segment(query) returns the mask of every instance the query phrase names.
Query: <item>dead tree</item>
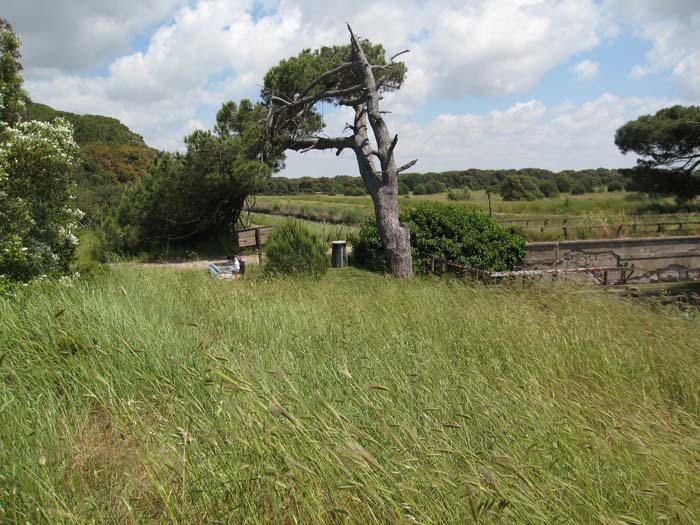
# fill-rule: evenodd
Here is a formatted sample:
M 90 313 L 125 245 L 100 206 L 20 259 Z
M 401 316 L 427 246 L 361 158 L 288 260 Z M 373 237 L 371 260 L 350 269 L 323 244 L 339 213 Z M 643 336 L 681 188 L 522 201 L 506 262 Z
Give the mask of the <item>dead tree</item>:
M 366 41 L 360 41 L 348 25 L 350 36 L 350 59 L 320 73 L 297 93 L 284 95 L 269 89 L 263 93 L 269 104 L 268 128 L 274 140 L 282 140 L 285 148 L 303 152 L 314 150 L 336 150 L 336 156 L 346 149 L 354 151 L 363 184 L 372 198 L 379 233 L 390 272 L 394 277 L 409 278 L 413 275 L 409 225 L 399 222 L 398 175 L 413 166 L 417 159 L 397 168 L 395 160 L 395 150 L 399 135 L 391 135 L 379 105 L 383 92 L 400 87 L 405 71 L 404 64 L 393 61 L 405 51 L 393 56 L 386 64 L 382 50 L 380 63 L 371 63 L 365 48 L 371 50 L 373 46 Z M 318 135 L 322 124 L 315 127 L 305 125 L 315 113 L 314 105 L 322 100 L 354 108 L 354 121 L 345 125 L 350 135 L 331 138 Z M 370 138 L 368 122 L 376 144 Z

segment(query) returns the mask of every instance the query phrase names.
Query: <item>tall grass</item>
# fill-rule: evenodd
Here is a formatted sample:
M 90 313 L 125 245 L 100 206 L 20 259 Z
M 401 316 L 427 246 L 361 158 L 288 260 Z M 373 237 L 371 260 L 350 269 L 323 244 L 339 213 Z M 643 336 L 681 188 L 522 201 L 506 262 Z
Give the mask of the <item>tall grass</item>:
M 0 521 L 11 523 L 405 523 L 697 523 L 700 519 L 700 361 L 698 321 L 591 291 L 555 286 L 515 289 L 473 287 L 448 280 L 394 281 L 348 269 L 330 272 L 321 282 L 253 278 L 229 282 L 213 281 L 203 273 L 133 268 L 119 268 L 69 288 L 50 283 L 29 291 L 16 302 L 0 302 Z
M 325 242 L 331 242 L 335 240 L 345 240 L 357 233 L 360 229 L 356 226 L 299 219 L 309 228 L 322 238 Z M 251 224 L 261 225 L 278 226 L 282 225 L 287 220 L 284 216 L 269 214 L 255 213 L 251 213 L 249 217 Z

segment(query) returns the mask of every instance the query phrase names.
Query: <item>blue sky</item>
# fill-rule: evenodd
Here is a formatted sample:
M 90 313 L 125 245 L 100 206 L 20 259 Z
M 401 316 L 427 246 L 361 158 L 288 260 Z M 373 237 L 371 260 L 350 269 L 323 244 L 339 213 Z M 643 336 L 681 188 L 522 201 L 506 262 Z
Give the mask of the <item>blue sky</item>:
M 2 12 L 22 37 L 26 86 L 33 99 L 69 111 L 116 116 L 156 147 L 171 150 L 182 148 L 182 137 L 195 129 L 212 127 L 215 113 L 224 101 L 257 96 L 266 69 L 305 47 L 347 43 L 346 20 L 360 34 L 383 44 L 390 53 L 411 48 L 405 59 L 410 71 L 404 88 L 384 99 L 390 129 L 399 133 L 398 160 L 420 159 L 416 169 L 427 171 L 454 169 L 535 167 L 558 169 L 631 165 L 635 158 L 621 156 L 612 143 L 615 130 L 626 121 L 675 103 L 700 104 L 700 3 L 696 0 L 458 0 L 322 2 L 318 0 L 140 0 L 128 0 L 103 6 L 88 0 L 11 0 Z M 356 174 L 353 157 L 311 152 L 304 155 L 290 153 L 283 176 Z M 327 135 L 340 135 L 347 117 L 341 112 L 326 106 Z

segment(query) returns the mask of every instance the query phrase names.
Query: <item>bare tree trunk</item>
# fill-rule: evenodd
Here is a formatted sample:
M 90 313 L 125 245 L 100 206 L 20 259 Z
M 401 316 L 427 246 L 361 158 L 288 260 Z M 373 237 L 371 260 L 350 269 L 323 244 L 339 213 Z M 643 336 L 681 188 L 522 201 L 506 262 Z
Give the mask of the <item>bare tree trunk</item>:
M 400 278 L 410 278 L 413 274 L 412 259 L 410 239 L 410 228 L 408 224 L 402 224 L 399 220 L 398 197 L 397 191 L 391 191 L 386 187 L 382 187 L 373 199 L 379 234 L 381 239 L 388 265 L 392 276 Z
M 392 156 L 389 169 L 393 175 L 389 174 L 381 179 L 377 177 L 372 157 L 373 153 L 369 140 L 367 125 L 367 119 L 368 111 L 364 105 L 356 105 L 355 109 L 354 130 L 354 149 L 360 173 L 364 184 L 372 198 L 380 237 L 389 269 L 392 276 L 402 278 L 409 278 L 413 275 L 410 239 L 410 229 L 408 225 L 400 223 L 399 218 L 398 183 L 398 174 L 394 165 Z

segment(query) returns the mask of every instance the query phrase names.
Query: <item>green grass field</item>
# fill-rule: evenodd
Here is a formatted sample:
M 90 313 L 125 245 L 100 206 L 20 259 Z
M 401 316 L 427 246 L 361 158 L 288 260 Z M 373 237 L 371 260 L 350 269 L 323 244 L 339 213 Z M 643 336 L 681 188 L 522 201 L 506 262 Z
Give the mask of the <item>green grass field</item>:
M 626 192 L 597 192 L 580 195 L 569 195 L 556 198 L 513 202 L 503 201 L 499 195 L 492 195 L 492 211 L 497 221 L 521 227 L 530 241 L 623 237 L 640 237 L 660 235 L 700 235 L 700 213 L 657 214 L 638 214 L 653 202 L 669 204 L 670 200 L 655 201 Z M 364 218 L 374 214 L 370 196 L 354 197 L 311 194 L 286 196 L 257 196 L 253 210 L 269 215 L 289 216 L 332 224 L 358 225 Z M 400 197 L 400 207 L 405 208 L 427 200 L 449 202 L 446 193 L 438 194 Z M 473 191 L 471 200 L 453 203 L 478 209 L 485 213 L 489 212 L 488 198 L 484 191 Z M 524 224 L 524 219 L 531 219 L 530 223 Z M 691 223 L 679 226 L 678 222 Z M 659 232 L 658 223 L 663 223 Z
M 699 320 L 692 314 L 632 302 L 595 290 L 546 285 L 527 289 L 473 286 L 451 280 L 423 279 L 401 282 L 353 270 L 332 271 L 320 281 L 265 279 L 252 272 L 247 280 L 220 282 L 196 272 L 131 267 L 100 272 L 69 287 L 47 282 L 30 289 L 13 302 L 0 299 L 0 521 L 4 523 L 619 523 L 698 523 L 700 516 L 700 379 Z

